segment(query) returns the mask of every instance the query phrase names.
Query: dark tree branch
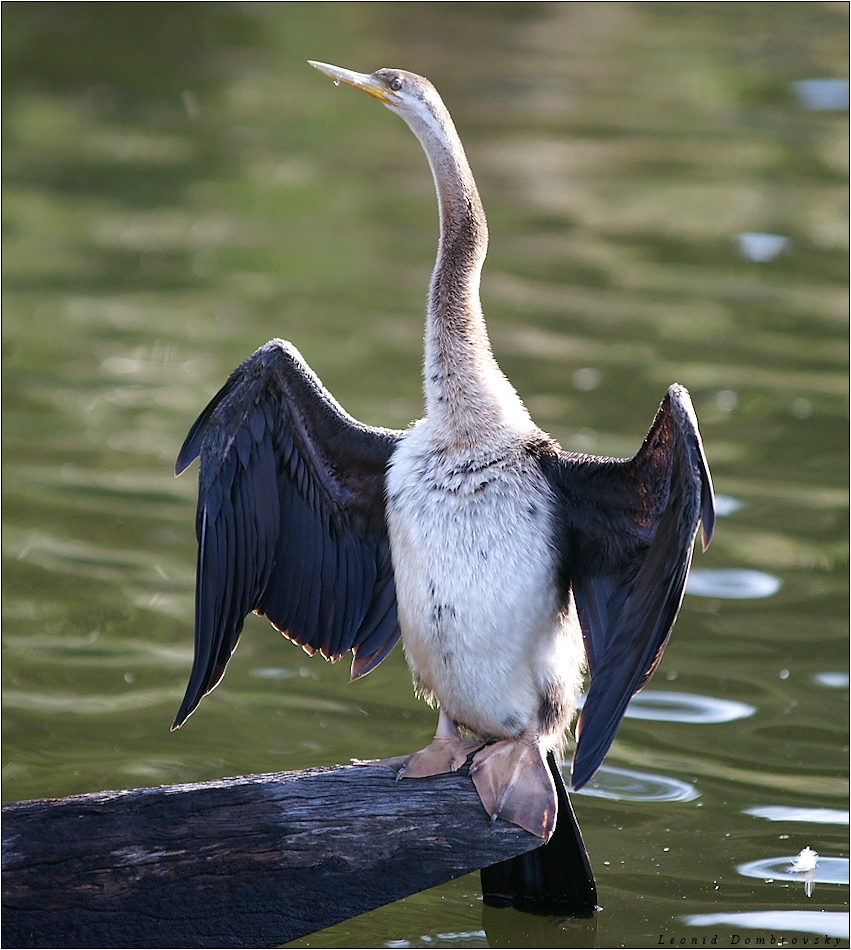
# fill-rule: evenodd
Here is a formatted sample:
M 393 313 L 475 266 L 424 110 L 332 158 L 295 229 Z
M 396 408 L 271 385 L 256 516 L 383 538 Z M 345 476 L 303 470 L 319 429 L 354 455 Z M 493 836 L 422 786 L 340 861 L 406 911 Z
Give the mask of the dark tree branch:
M 398 783 L 390 770 L 375 766 L 349 766 L 234 778 L 215 782 L 93 794 L 12 804 L 3 807 L 3 945 L 9 947 L 273 947 L 406 896 L 536 848 L 541 840 L 506 822 L 491 825 L 466 772 Z

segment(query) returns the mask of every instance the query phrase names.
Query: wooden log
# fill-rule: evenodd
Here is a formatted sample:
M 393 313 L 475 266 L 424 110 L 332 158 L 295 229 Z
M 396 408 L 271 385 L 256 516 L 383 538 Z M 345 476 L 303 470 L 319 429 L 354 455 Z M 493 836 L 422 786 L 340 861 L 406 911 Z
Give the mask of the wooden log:
M 24 802 L 3 806 L 3 945 L 9 947 L 121 948 L 126 947 L 273 947 L 464 874 L 538 848 L 541 840 L 504 821 L 491 825 L 466 771 L 431 778 L 397 782 L 390 770 L 370 764 L 250 776 L 205 783 L 81 795 L 62 799 Z

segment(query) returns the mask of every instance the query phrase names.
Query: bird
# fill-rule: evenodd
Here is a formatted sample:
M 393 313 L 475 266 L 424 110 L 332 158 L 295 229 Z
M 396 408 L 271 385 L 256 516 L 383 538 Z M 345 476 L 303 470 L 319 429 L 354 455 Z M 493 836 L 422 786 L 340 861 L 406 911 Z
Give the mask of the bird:
M 195 653 L 186 693 L 172 728 L 179 728 L 224 675 L 250 611 L 264 616 L 291 641 L 332 661 L 351 651 L 353 681 L 375 669 L 401 638 L 417 692 L 439 710 L 435 738 L 426 748 L 392 762 L 399 779 L 415 779 L 468 768 L 488 817 L 512 822 L 547 842 L 554 837 L 561 802 L 582 862 L 581 841 L 558 767 L 588 673 L 591 679 L 576 725 L 571 785 L 579 790 L 592 778 L 612 744 L 630 700 L 656 669 L 678 614 L 699 528 L 705 549 L 713 536 L 714 490 L 689 392 L 678 383 L 670 386 L 636 455 L 629 459 L 601 458 L 565 450 L 536 424 L 494 357 L 480 302 L 480 279 L 489 240 L 486 218 L 470 165 L 448 109 L 429 80 L 401 69 L 382 68 L 370 75 L 310 60 L 322 74 L 373 97 L 406 122 L 425 152 L 434 180 L 439 213 L 439 243 L 427 298 L 423 360 L 424 416 L 403 432 L 360 423 L 340 406 L 291 343 L 275 338 L 238 366 L 192 426 L 176 461 L 178 475 L 199 456 Z

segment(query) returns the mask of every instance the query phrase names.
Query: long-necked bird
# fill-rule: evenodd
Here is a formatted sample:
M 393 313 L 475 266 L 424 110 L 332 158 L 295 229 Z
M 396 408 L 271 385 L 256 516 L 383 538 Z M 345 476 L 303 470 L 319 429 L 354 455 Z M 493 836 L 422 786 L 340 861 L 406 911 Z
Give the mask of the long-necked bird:
M 189 684 L 173 728 L 179 727 L 222 678 L 250 611 L 264 615 L 291 640 L 334 661 L 351 649 L 353 680 L 373 670 L 401 638 L 417 690 L 440 710 L 434 742 L 401 762 L 400 778 L 416 778 L 458 769 L 473 755 L 470 772 L 487 814 L 511 821 L 546 840 L 553 834 L 562 790 L 556 760 L 576 711 L 587 670 L 592 678 L 578 723 L 571 784 L 580 789 L 599 768 L 632 698 L 656 668 L 679 610 L 698 528 L 702 524 L 704 549 L 711 539 L 715 519 L 712 484 L 689 394 L 681 385 L 671 385 L 637 454 L 631 459 L 598 458 L 566 451 L 537 426 L 493 357 L 478 293 L 488 238 L 485 214 L 467 158 L 447 108 L 428 79 L 386 67 L 368 75 L 320 63 L 311 64 L 336 81 L 366 92 L 402 118 L 420 141 L 431 167 L 439 205 L 440 237 L 427 303 L 424 364 L 425 416 L 404 432 L 363 425 L 344 412 L 290 343 L 275 339 L 256 351 L 232 375 L 195 422 L 176 461 L 178 474 L 200 455 L 195 653 Z

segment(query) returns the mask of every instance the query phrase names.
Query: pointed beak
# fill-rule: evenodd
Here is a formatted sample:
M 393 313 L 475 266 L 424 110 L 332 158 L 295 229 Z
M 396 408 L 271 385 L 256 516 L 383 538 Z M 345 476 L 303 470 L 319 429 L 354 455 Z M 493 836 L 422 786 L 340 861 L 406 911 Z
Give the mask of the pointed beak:
M 396 98 L 390 89 L 380 80 L 373 75 L 363 74 L 332 65 L 314 61 L 308 61 L 310 65 L 327 75 L 334 81 L 335 85 L 346 84 L 362 91 L 386 104 L 395 104 Z

